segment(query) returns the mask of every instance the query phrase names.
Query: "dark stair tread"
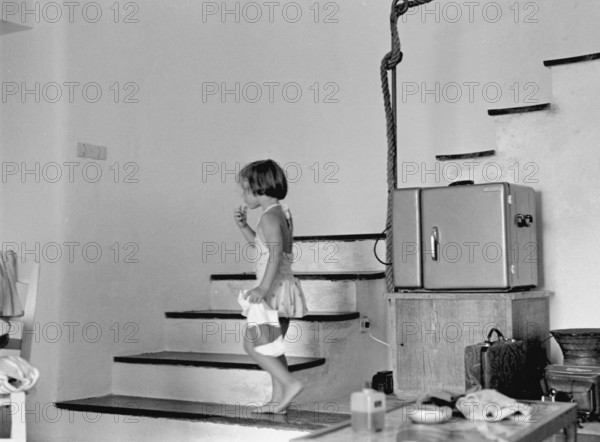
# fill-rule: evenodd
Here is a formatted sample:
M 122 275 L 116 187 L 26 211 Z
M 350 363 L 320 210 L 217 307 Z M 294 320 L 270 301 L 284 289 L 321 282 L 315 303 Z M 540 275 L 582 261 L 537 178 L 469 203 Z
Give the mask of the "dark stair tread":
M 216 353 L 190 352 L 166 351 L 144 353 L 135 355 L 119 356 L 114 357 L 114 362 L 142 364 L 167 365 L 183 365 L 201 367 L 262 370 L 251 357 L 246 354 Z M 322 365 L 325 363 L 325 358 L 303 357 L 288 357 L 287 359 L 290 372 L 297 371 Z
M 487 114 L 490 116 L 495 116 L 512 114 L 532 112 L 541 111 L 546 110 L 550 108 L 550 103 L 543 103 L 541 104 L 532 105 L 526 106 L 520 106 L 507 108 L 489 109 Z
M 294 276 L 301 280 L 309 280 L 313 279 L 324 280 L 371 280 L 383 278 L 385 277 L 385 271 L 344 271 L 322 272 L 295 272 Z M 256 273 L 236 273 L 214 274 L 211 275 L 211 280 L 256 280 Z
M 366 240 L 380 240 L 385 239 L 386 236 L 385 233 L 372 233 L 368 234 L 362 234 L 322 235 L 317 235 L 295 236 L 294 239 L 295 242 L 312 241 L 318 241 L 341 242 L 348 242 Z
M 76 411 L 159 418 L 184 419 L 215 423 L 271 428 L 304 430 L 308 431 L 322 429 L 350 419 L 350 415 L 331 412 L 318 411 L 293 404 L 288 410 L 287 415 L 279 415 L 251 412 L 250 406 L 254 404 L 247 405 L 189 401 L 119 395 L 111 395 L 56 402 L 56 408 Z
M 588 54 L 576 56 L 557 59 L 547 60 L 543 62 L 544 66 L 548 67 L 560 65 L 576 63 L 595 60 L 600 59 L 600 53 L 592 53 Z
M 231 310 L 215 309 L 213 310 L 197 310 L 174 312 L 166 312 L 165 317 L 175 319 L 246 319 L 239 310 Z M 290 318 L 295 321 L 318 322 L 324 322 L 343 321 L 356 319 L 360 317 L 360 313 L 355 311 L 342 311 L 338 312 L 311 312 L 301 318 Z

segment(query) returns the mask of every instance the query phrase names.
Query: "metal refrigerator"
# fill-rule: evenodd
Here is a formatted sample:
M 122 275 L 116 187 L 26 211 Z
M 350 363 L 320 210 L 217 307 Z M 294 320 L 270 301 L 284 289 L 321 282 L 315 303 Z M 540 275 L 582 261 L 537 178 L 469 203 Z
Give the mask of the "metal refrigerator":
M 458 185 L 441 187 L 396 189 L 393 196 L 393 217 L 392 221 L 394 286 L 398 289 L 417 290 L 485 290 L 498 291 L 531 288 L 538 284 L 538 248 L 536 227 L 539 222 L 536 212 L 535 190 L 526 186 L 500 182 L 495 183 Z

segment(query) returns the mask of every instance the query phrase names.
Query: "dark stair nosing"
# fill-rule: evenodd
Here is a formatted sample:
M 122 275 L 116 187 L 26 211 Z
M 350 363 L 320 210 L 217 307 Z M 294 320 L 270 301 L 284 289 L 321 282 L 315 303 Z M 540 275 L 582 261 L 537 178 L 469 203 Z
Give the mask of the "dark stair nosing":
M 546 110 L 550 108 L 550 103 L 544 103 L 540 104 L 526 106 L 522 106 L 507 108 L 494 109 L 490 109 L 487 111 L 489 116 L 493 116 L 513 114 L 522 113 L 532 112 Z
M 179 365 L 197 367 L 232 369 L 262 370 L 257 363 L 245 354 L 215 353 L 181 352 L 173 351 L 160 351 L 162 352 L 144 353 L 136 355 L 114 356 L 114 362 L 125 363 L 159 365 Z M 289 371 L 293 372 L 315 367 L 320 366 L 325 364 L 325 358 L 303 357 L 287 357 Z
M 441 161 L 457 160 L 477 158 L 491 156 L 495 156 L 495 150 L 487 150 L 485 151 L 471 152 L 467 153 L 457 154 L 452 154 L 436 155 L 436 160 Z
M 383 278 L 385 277 L 385 271 L 349 271 L 347 272 L 300 272 L 294 273 L 295 277 L 301 280 L 331 280 L 335 281 L 342 280 L 371 280 Z M 212 274 L 210 277 L 212 281 L 227 280 L 256 280 L 256 273 L 232 273 L 230 274 Z
M 247 319 L 239 311 L 233 310 L 218 310 L 198 310 L 175 312 L 166 312 L 165 317 L 173 319 Z M 300 318 L 290 318 L 295 321 L 318 322 L 325 322 L 344 321 L 357 319 L 360 317 L 360 313 L 355 311 L 345 311 L 341 312 L 312 312 Z
M 386 236 L 385 233 L 371 233 L 369 234 L 358 234 L 328 235 L 317 235 L 295 236 L 293 241 L 300 241 L 298 242 L 307 241 L 324 241 L 341 242 L 345 242 L 365 240 L 370 240 L 385 239 Z
M 243 405 L 238 403 L 234 404 L 207 402 L 201 402 L 156 398 L 151 398 L 111 394 L 103 396 L 56 402 L 56 408 L 81 412 L 88 412 L 157 418 L 183 419 L 215 423 L 270 428 L 304 430 L 308 431 L 322 429 L 349 420 L 351 415 L 341 413 L 317 411 L 308 408 L 293 404 L 289 407 L 287 415 L 281 415 L 261 413 L 252 413 L 251 406 L 256 404 L 250 403 Z
M 600 53 L 591 53 L 593 54 L 588 54 L 570 57 L 548 60 L 544 61 L 543 63 L 545 67 L 550 67 L 555 66 L 575 63 L 595 60 L 600 58 Z

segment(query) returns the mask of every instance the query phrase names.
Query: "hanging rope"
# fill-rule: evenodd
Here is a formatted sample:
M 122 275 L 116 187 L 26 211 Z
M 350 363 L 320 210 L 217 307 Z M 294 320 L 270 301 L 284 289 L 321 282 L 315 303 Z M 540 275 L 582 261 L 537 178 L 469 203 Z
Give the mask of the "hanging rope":
M 392 192 L 397 186 L 397 148 L 396 125 L 395 117 L 390 94 L 388 78 L 388 70 L 394 69 L 401 61 L 403 56 L 398 31 L 397 24 L 399 17 L 406 13 L 410 8 L 422 5 L 428 3 L 433 0 L 413 0 L 403 1 L 399 3 L 398 0 L 393 0 L 391 9 L 390 20 L 392 43 L 391 51 L 386 54 L 381 63 L 380 71 L 387 126 L 388 155 L 387 162 L 387 179 L 388 191 L 386 225 L 386 259 L 387 263 L 391 263 L 393 259 L 392 216 Z M 394 292 L 393 270 L 391 265 L 387 265 L 385 271 L 387 291 Z

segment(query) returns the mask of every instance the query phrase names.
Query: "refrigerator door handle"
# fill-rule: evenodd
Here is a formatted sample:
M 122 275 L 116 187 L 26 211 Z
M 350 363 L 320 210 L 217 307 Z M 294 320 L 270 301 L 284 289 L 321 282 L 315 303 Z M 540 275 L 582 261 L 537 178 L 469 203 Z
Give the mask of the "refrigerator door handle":
M 439 245 L 438 229 L 435 225 L 434 227 L 432 227 L 431 238 L 432 260 L 437 262 L 438 258 L 438 243 Z

